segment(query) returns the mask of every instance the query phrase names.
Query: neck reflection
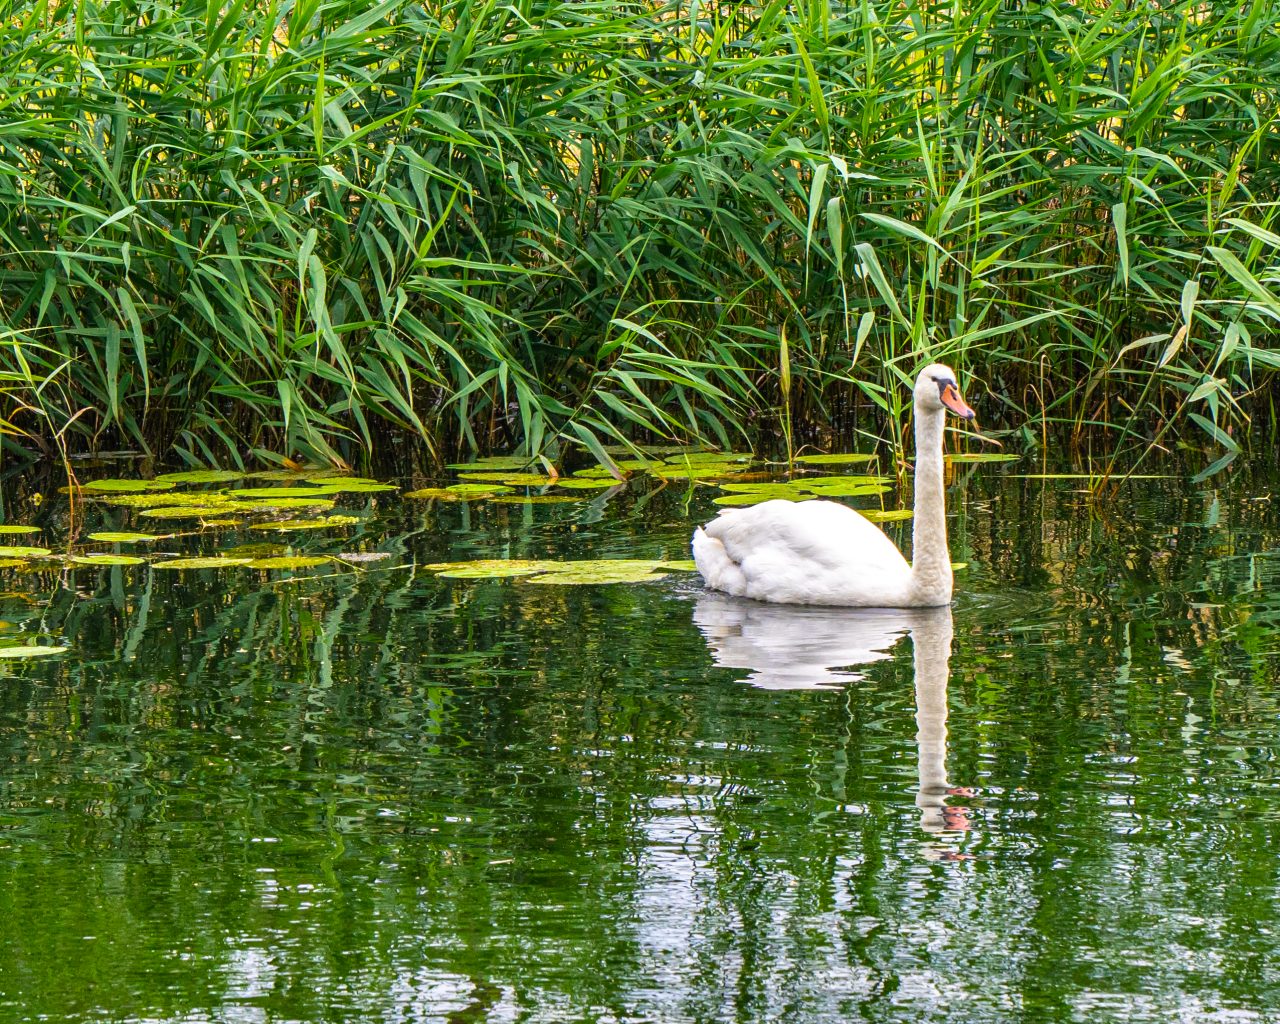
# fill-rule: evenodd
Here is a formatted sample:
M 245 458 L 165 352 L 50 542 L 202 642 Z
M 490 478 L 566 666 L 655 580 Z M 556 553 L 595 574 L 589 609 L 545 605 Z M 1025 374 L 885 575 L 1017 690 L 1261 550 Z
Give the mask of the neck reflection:
M 971 796 L 973 791 L 950 786 L 946 769 L 949 663 L 954 628 L 950 607 L 923 609 L 860 609 L 775 605 L 706 592 L 697 599 L 692 619 L 704 636 L 717 666 L 748 670 L 742 681 L 764 689 L 835 689 L 864 678 L 860 668 L 891 657 L 891 650 L 904 634 L 911 634 L 913 644 L 917 731 L 918 783 L 915 802 L 920 811 L 920 827 L 929 834 L 965 832 L 970 828 L 968 808 L 948 805 L 948 796 Z

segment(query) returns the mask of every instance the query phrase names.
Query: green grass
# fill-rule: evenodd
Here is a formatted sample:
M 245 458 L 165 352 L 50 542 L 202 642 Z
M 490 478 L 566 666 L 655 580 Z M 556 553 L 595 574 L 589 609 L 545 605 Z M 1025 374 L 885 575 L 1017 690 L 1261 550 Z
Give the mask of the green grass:
M 513 448 L 558 460 L 569 445 L 594 451 L 625 437 L 800 439 L 821 424 L 901 441 L 907 377 L 922 358 L 951 359 L 963 372 L 984 418 L 1026 446 L 1096 437 L 1115 451 L 1188 437 L 1230 457 L 1255 421 L 1276 426 L 1267 386 L 1280 362 L 1269 341 L 1280 310 L 1275 123 L 1280 95 L 1280 5 L 1174 2 L 1136 12 L 1123 3 L 1014 2 L 685 5 L 606 2 L 92 2 L 0 3 L 0 413 L 11 452 L 130 446 L 196 464 L 297 455 L 351 463 L 400 436 L 416 437 L 434 454 Z

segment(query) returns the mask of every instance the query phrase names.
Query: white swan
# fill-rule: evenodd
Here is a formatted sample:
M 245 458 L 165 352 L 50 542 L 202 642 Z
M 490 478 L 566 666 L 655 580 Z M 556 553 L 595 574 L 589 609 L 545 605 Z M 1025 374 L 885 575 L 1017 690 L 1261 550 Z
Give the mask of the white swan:
M 772 500 L 744 509 L 727 510 L 705 527 L 694 530 L 692 546 L 696 566 L 709 587 L 737 596 L 775 603 L 865 607 L 936 607 L 951 602 L 953 580 L 945 524 L 942 443 L 946 410 L 969 420 L 975 415 L 959 394 L 953 371 L 939 363 L 923 368 L 914 387 L 915 439 L 916 443 L 912 564 L 908 564 L 895 545 L 877 526 L 842 503 L 819 500 L 799 502 Z

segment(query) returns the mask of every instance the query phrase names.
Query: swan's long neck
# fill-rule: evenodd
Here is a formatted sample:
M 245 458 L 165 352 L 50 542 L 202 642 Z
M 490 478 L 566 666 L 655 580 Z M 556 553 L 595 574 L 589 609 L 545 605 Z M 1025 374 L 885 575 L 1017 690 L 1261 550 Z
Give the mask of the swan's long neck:
M 917 407 L 915 418 L 915 463 L 913 541 L 911 579 L 916 604 L 923 606 L 945 605 L 951 601 L 953 578 L 947 540 L 944 500 L 944 482 L 942 449 L 944 414 L 941 410 L 924 411 Z

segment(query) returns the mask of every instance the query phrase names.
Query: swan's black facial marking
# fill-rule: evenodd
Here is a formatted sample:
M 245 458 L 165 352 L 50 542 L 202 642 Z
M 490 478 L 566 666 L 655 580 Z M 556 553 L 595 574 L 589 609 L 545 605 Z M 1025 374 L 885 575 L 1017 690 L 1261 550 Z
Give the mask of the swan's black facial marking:
M 943 396 L 948 388 L 955 388 L 958 393 L 958 388 L 954 380 L 950 378 L 933 376 L 931 374 L 931 379 L 936 383 L 939 389 L 939 398 Z

